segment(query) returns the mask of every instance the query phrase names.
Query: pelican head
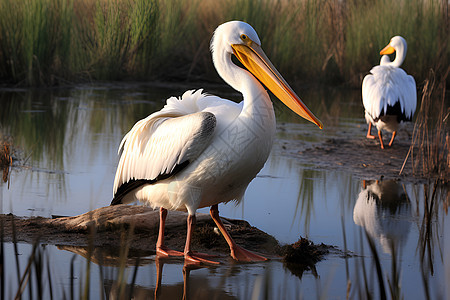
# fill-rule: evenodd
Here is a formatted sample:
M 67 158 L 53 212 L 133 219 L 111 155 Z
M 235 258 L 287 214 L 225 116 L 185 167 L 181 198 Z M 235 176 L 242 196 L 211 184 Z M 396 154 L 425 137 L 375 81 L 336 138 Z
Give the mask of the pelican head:
M 396 56 L 394 61 L 390 64 L 395 67 L 400 67 L 404 60 L 406 56 L 407 50 L 407 45 L 406 41 L 403 37 L 399 36 L 394 36 L 390 41 L 388 45 L 380 51 L 380 55 L 387 55 L 396 52 Z
M 256 32 L 249 24 L 239 21 L 231 21 L 221 25 L 215 30 L 213 38 L 211 42 L 211 50 L 213 54 L 213 62 L 220 76 L 231 86 L 245 95 L 243 86 L 248 82 L 241 76 L 243 72 L 238 72 L 235 65 L 231 60 L 231 55 L 235 55 L 238 60 L 244 65 L 246 69 L 270 90 L 279 99 L 294 112 L 307 120 L 312 122 L 321 128 L 323 128 L 321 121 L 310 111 L 276 69 L 267 57 L 262 49 L 260 40 Z

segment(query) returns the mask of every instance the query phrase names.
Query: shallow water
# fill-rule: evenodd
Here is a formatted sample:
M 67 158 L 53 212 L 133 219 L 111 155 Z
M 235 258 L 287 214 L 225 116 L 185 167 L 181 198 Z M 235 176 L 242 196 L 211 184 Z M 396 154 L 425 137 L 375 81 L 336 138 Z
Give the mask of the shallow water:
M 162 270 L 162 286 L 158 293 L 161 299 L 182 298 L 183 282 L 187 282 L 188 296 L 194 299 L 215 297 L 219 299 L 260 299 L 267 291 L 269 299 L 320 298 L 345 299 L 349 287 L 351 298 L 367 298 L 367 292 L 378 299 L 380 291 L 374 256 L 367 241 L 373 239 L 384 280 L 384 289 L 390 299 L 395 292 L 406 299 L 449 298 L 450 266 L 450 221 L 447 213 L 448 191 L 440 188 L 432 198 L 433 186 L 387 181 L 375 182 L 376 177 L 357 178 L 346 172 L 320 170 L 273 151 L 266 165 L 249 187 L 242 203 L 237 206 L 232 203 L 218 206 L 223 217 L 242 219 L 272 235 L 282 243 L 294 243 L 300 236 L 307 237 L 317 244 L 323 243 L 336 246 L 339 251 L 350 250 L 349 256 L 336 251 L 317 264 L 315 269 L 296 276 L 278 260 L 253 264 L 225 264 L 218 267 L 190 270 L 188 280 L 183 280 L 183 260 L 167 260 Z M 0 133 L 12 136 L 20 159 L 12 170 L 8 183 L 0 183 L 1 212 L 24 216 L 77 215 L 96 208 L 109 205 L 112 197 L 112 186 L 117 160 L 117 148 L 122 137 L 136 121 L 161 108 L 166 97 L 182 94 L 186 87 L 159 87 L 135 84 L 123 86 L 110 85 L 54 90 L 0 91 Z M 327 125 L 323 132 L 300 120 L 281 105 L 275 104 L 279 126 L 277 144 L 282 140 L 305 139 L 314 141 L 318 134 L 341 130 L 345 126 L 361 126 L 361 139 L 366 135 L 359 91 L 326 89 L 298 91 L 304 101 Z M 86 276 L 87 259 L 52 245 L 40 245 L 39 249 L 49 261 L 54 297 L 59 298 L 69 294 L 71 285 L 77 297 L 82 294 L 87 278 L 90 282 L 89 294 L 94 298 L 110 293 L 111 287 L 119 276 L 117 267 L 90 264 L 90 276 Z M 154 257 L 148 257 L 138 270 L 133 291 L 137 295 L 153 295 L 156 285 L 157 263 Z M 5 243 L 6 296 L 16 294 L 18 283 L 13 244 Z M 22 275 L 33 246 L 19 243 L 19 266 Z M 211 87 L 208 92 L 238 99 L 235 93 L 227 89 Z M 309 126 L 314 134 L 299 137 L 294 128 Z M 131 283 L 134 268 L 129 266 L 125 271 Z

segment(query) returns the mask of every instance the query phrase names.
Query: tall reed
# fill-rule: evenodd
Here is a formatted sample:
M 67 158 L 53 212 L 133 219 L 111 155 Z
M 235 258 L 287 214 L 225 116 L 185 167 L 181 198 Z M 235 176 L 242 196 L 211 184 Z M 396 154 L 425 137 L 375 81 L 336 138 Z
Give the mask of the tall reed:
M 294 80 L 344 83 L 359 86 L 362 78 L 379 60 L 379 52 L 393 35 L 403 35 L 408 42 L 409 50 L 404 67 L 419 83 L 425 80 L 427 72 L 431 68 L 440 76 L 448 65 L 450 54 L 449 39 L 448 2 L 444 0 L 402 0 L 394 2 L 383 0 L 368 1 L 358 0 L 301 0 L 199 1 L 163 0 L 117 0 L 111 1 L 89 0 L 27 0 L 21 1 L 5 0 L 0 2 L 0 81 L 25 85 L 50 85 L 67 81 L 133 79 L 138 80 L 161 79 L 210 79 L 214 73 L 208 48 L 210 38 L 215 27 L 228 20 L 238 19 L 250 22 L 260 35 L 265 51 L 284 75 Z
M 345 50 L 346 54 L 345 77 L 354 82 L 360 82 L 362 78 L 352 78 L 352 74 L 361 76 L 365 72 L 369 71 L 374 64 L 378 64 L 380 58 L 379 51 L 389 43 L 391 37 L 401 34 L 408 42 L 408 52 L 403 67 L 416 78 L 418 84 L 423 81 L 430 68 L 443 72 L 442 67 L 449 64 L 449 52 L 448 3 L 444 1 L 403 0 L 394 2 L 385 0 L 376 1 L 349 1 L 346 30 L 346 43 Z
M 17 83 L 22 83 L 26 85 L 41 85 L 51 83 L 53 76 L 58 75 L 66 67 L 65 62 L 70 56 L 69 47 L 71 19 L 71 1 L 41 0 L 37 1 L 31 0 L 20 1 L 6 0 L 0 3 L 0 67 L 0 75 L 2 79 Z

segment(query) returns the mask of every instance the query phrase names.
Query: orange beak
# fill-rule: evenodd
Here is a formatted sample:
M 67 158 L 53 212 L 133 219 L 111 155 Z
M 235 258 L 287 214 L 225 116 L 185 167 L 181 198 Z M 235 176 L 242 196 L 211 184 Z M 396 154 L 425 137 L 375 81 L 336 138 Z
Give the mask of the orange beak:
M 242 64 L 256 77 L 279 99 L 287 106 L 298 115 L 315 124 L 322 129 L 324 124 L 311 112 L 296 94 L 273 65 L 267 57 L 260 46 L 252 41 L 249 41 L 246 45 L 240 44 L 233 44 L 232 46 L 235 55 Z
M 395 52 L 395 50 L 392 46 L 388 45 L 380 51 L 380 55 L 382 55 L 391 54 Z

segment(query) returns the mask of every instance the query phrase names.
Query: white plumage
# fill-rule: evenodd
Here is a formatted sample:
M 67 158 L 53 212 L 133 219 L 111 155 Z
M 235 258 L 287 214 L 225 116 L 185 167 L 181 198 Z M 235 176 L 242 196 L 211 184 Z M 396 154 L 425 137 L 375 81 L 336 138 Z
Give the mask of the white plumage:
M 181 99 L 170 98 L 163 109 L 136 123 L 130 131 L 123 139 L 119 148 L 120 159 L 114 183 L 114 195 L 120 186 L 132 179 L 156 180 L 158 176 L 172 173 L 175 167 L 186 161 L 192 161 L 203 151 L 210 141 L 215 124 L 214 117 L 209 115 L 197 106 L 198 99 L 206 98 L 201 89 L 195 92 L 187 91 Z M 208 117 L 213 119 L 204 125 Z M 204 128 L 208 123 L 209 127 Z
M 211 206 L 211 215 L 230 246 L 231 254 L 234 259 L 244 261 L 266 260 L 264 258 L 245 250 L 236 245 L 227 232 L 218 215 L 218 204 L 233 200 L 240 201 L 248 185 L 261 169 L 269 156 L 275 132 L 275 118 L 272 103 L 266 91 L 255 76 L 270 89 L 281 100 L 296 113 L 322 127 L 320 121 L 309 111 L 266 57 L 260 46 L 260 40 L 252 27 L 244 22 L 232 21 L 223 24 L 216 29 L 211 44 L 211 48 L 214 64 L 220 76 L 231 86 L 243 94 L 243 100 L 240 104 L 214 96 L 205 94 L 201 90 L 185 92 L 181 98 L 170 98 L 163 109 L 136 123 L 123 139 L 119 148 L 120 158 L 114 183 L 114 198 L 111 204 L 129 203 L 137 200 L 154 207 L 160 207 L 160 229 L 157 247 L 157 255 L 183 255 L 188 263 L 213 262 L 206 259 L 206 255 L 195 253 L 190 248 L 191 235 L 195 222 L 195 213 L 198 208 Z M 164 243 L 164 227 L 167 210 L 183 210 L 188 212 L 188 229 L 184 254 L 167 249 Z M 237 66 L 230 60 L 233 53 L 249 71 Z
M 364 78 L 362 86 L 362 97 L 365 110 L 365 117 L 369 127 L 367 138 L 376 138 L 370 134 L 372 124 L 377 127 L 381 148 L 384 148 L 382 139 L 381 130 L 386 130 L 393 133 L 389 146 L 391 146 L 400 123 L 406 121 L 411 121 L 415 111 L 417 102 L 416 85 L 414 78 L 400 68 L 406 56 L 407 48 L 406 42 L 401 36 L 395 36 L 391 40 L 388 46 L 383 49 L 379 54 L 391 54 L 395 49 L 396 53 L 395 61 L 391 62 L 388 56 L 383 55 L 379 65 L 372 68 L 369 75 Z

